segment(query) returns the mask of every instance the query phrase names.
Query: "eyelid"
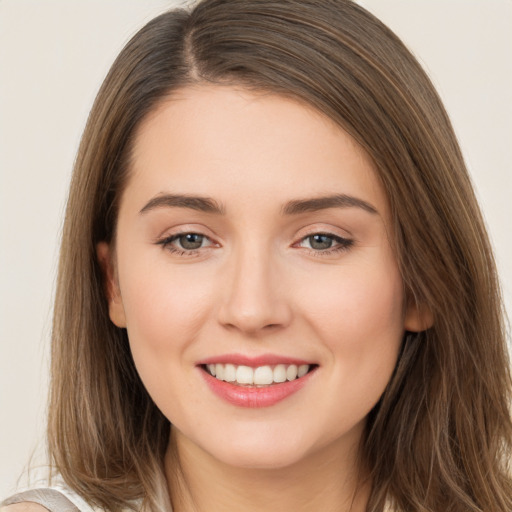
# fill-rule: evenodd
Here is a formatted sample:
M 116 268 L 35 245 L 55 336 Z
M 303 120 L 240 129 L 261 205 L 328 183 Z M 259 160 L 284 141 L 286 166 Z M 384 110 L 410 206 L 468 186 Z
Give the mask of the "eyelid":
M 337 243 L 343 245 L 347 245 L 353 243 L 353 240 L 335 235 L 333 234 L 322 232 L 318 232 L 320 233 L 315 233 L 301 238 L 298 243 L 303 243 L 304 241 L 309 239 L 315 236 L 323 236 L 331 239 Z
M 178 233 L 171 235 L 164 240 L 169 240 L 169 244 L 170 243 L 180 240 L 183 237 L 187 237 L 187 235 L 196 235 L 199 237 L 201 237 L 202 241 L 207 241 L 208 245 L 200 247 L 201 248 L 205 248 L 210 246 L 214 244 L 210 237 L 201 233 L 193 232 L 185 232 L 181 233 Z
M 311 255 L 315 257 L 324 257 L 333 256 L 349 250 L 353 247 L 355 240 L 353 236 L 349 234 L 339 234 L 340 228 L 336 228 L 333 226 L 326 227 L 325 225 L 318 225 L 310 226 L 303 232 L 297 234 L 296 240 L 291 246 L 306 251 Z M 335 243 L 335 246 L 324 249 L 317 249 L 301 246 L 310 237 L 315 235 L 322 235 L 333 239 Z
M 177 224 L 173 226 L 166 226 L 166 228 L 160 231 L 158 235 L 155 238 L 155 242 L 167 238 L 177 235 L 181 235 L 191 233 L 199 234 L 209 238 L 214 239 L 219 238 L 209 228 L 202 224 L 196 223 L 186 223 L 182 224 Z
M 306 235 L 301 237 L 294 245 L 301 243 L 305 240 L 314 236 L 318 235 L 327 237 L 332 239 L 340 243 L 354 242 L 354 240 L 350 238 L 344 237 L 331 233 L 323 231 L 318 231 Z
M 295 240 L 301 240 L 310 236 L 317 234 L 322 234 L 343 239 L 350 239 L 355 240 L 354 235 L 347 230 L 330 224 L 322 223 L 318 223 L 298 230 L 295 236 Z
M 220 243 L 217 241 L 217 237 L 205 225 L 192 223 L 193 224 L 180 224 L 166 229 L 154 240 L 154 244 L 159 246 L 169 253 L 181 257 L 188 258 L 198 257 L 205 254 L 212 249 L 216 247 L 220 247 Z M 176 240 L 188 234 L 194 234 L 199 235 L 208 241 L 208 245 L 199 247 L 195 249 L 187 249 L 175 245 Z
M 185 231 L 187 232 L 172 234 L 157 241 L 156 245 L 160 245 L 163 250 L 168 252 L 170 255 L 174 255 L 183 258 L 195 258 L 208 253 L 216 244 L 206 235 L 198 233 L 194 233 L 204 237 L 210 242 L 209 245 L 200 247 L 193 249 L 188 249 L 176 246 L 174 244 L 180 237 L 189 234 L 193 234 L 189 231 Z

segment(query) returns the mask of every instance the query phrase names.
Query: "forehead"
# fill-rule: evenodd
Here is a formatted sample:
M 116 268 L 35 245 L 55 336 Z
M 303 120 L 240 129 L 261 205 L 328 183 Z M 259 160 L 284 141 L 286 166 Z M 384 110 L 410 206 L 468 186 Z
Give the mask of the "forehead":
M 310 106 L 291 98 L 229 86 L 201 85 L 178 90 L 158 106 L 141 124 L 137 132 L 132 154 L 131 176 L 128 186 L 140 194 L 153 195 L 168 191 L 213 196 L 223 202 L 242 197 L 260 199 L 260 204 L 268 200 L 285 201 L 291 198 L 339 193 L 350 194 L 375 203 L 379 210 L 387 210 L 386 198 L 371 160 L 361 147 L 336 123 Z

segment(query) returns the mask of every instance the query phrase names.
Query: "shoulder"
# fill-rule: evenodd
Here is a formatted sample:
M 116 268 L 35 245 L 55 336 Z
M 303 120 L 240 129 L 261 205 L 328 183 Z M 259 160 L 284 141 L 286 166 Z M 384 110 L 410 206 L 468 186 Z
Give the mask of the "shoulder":
M 0 512 L 48 512 L 48 509 L 41 505 L 36 503 L 26 501 L 28 502 L 23 502 L 0 507 Z
M 12 496 L 3 502 L 0 512 L 47 512 L 51 511 L 56 512 L 95 512 L 90 507 L 71 491 L 67 489 L 54 487 L 37 487 L 32 489 L 27 489 Z

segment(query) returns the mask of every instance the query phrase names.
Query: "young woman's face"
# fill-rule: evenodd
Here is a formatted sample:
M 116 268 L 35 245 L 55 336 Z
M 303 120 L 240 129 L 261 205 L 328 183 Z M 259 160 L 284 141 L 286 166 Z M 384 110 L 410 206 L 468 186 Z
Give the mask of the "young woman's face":
M 139 129 L 134 148 L 131 175 L 121 201 L 115 250 L 110 252 L 110 316 L 118 326 L 126 327 L 135 364 L 150 395 L 174 426 L 177 439 L 218 460 L 243 467 L 284 467 L 321 452 L 333 454 L 353 449 L 359 441 L 367 414 L 382 394 L 395 365 L 404 331 L 418 328 L 417 313 L 404 307 L 403 286 L 393 251 L 389 206 L 370 160 L 351 138 L 330 120 L 301 103 L 281 97 L 234 88 L 208 85 L 182 89 L 150 115 Z M 98 253 L 104 262 L 109 260 L 109 247 L 100 244 Z

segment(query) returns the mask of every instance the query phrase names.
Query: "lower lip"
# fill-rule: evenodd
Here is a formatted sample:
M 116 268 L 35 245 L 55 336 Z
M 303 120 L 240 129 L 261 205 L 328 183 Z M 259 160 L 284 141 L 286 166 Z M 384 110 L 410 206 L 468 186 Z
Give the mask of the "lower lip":
M 316 367 L 303 377 L 290 381 L 275 384 L 265 387 L 241 386 L 219 380 L 212 376 L 206 371 L 201 368 L 201 373 L 207 384 L 216 395 L 228 402 L 239 407 L 254 408 L 268 407 L 276 404 L 287 398 L 297 392 L 309 381 L 311 376 L 316 371 Z

